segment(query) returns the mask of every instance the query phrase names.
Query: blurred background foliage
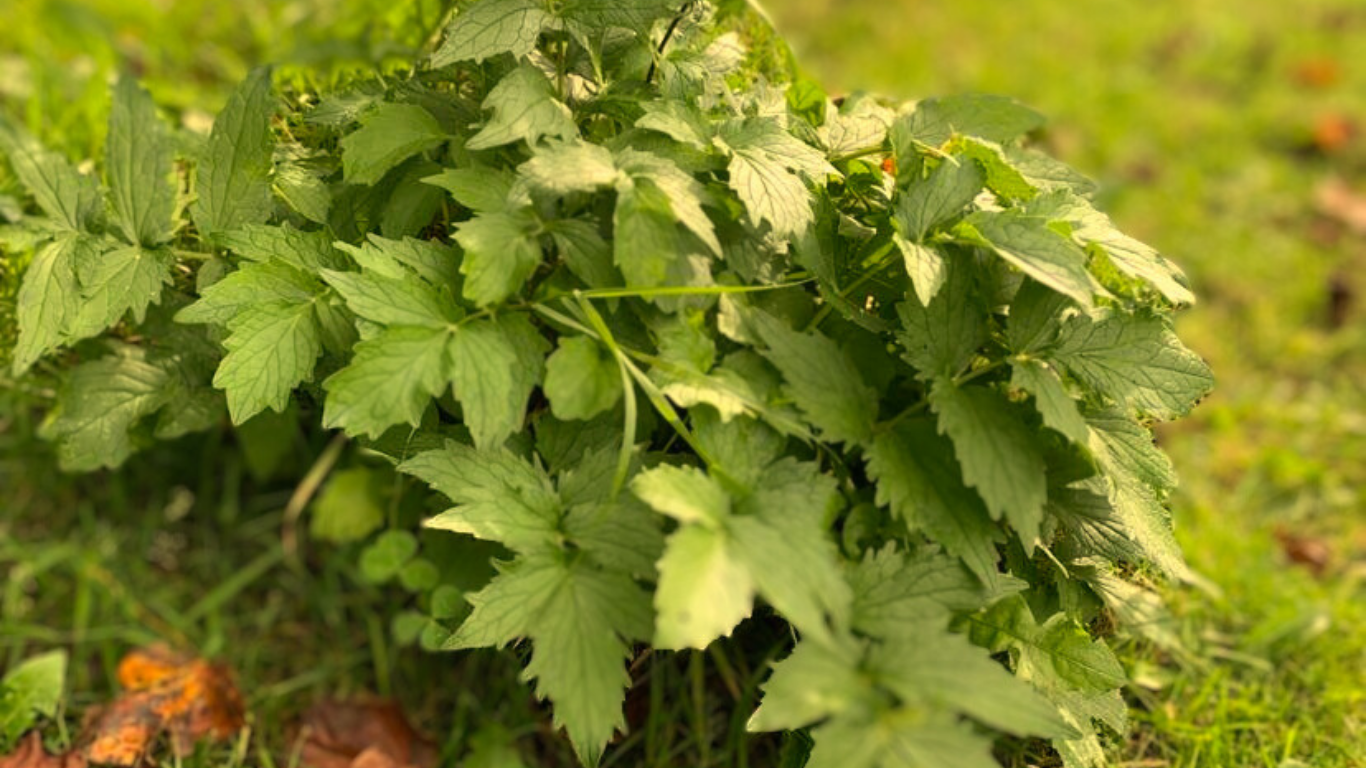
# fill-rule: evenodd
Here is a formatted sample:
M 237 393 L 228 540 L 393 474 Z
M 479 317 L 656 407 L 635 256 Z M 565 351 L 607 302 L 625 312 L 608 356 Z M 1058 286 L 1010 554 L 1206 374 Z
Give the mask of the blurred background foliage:
M 1203 582 L 1163 588 L 1173 615 L 1121 636 L 1122 653 L 1139 681 L 1130 691 L 1140 722 L 1127 740 L 1113 745 L 1118 763 L 1133 766 L 1361 766 L 1366 759 L 1366 8 L 1359 0 L 769 0 L 777 28 L 788 37 L 804 67 L 833 93 L 872 89 L 903 98 L 974 91 L 1014 95 L 1053 118 L 1038 141 L 1103 184 L 1102 201 L 1121 227 L 1161 249 L 1191 273 L 1200 304 L 1182 316 L 1180 334 L 1215 367 L 1218 390 L 1192 417 L 1159 434 L 1184 479 L 1175 507 L 1178 534 Z M 261 585 L 231 578 L 270 541 L 289 490 L 267 484 L 254 496 L 240 496 L 233 479 L 252 474 L 216 437 L 169 456 L 164 450 L 134 470 L 82 480 L 58 479 L 42 446 L 32 441 L 26 409 L 4 405 L 20 392 L 0 378 L 0 569 L 10 572 L 0 601 L 0 668 L 43 642 L 87 642 L 107 670 L 110 640 L 139 641 L 165 620 L 177 627 L 196 594 L 226 582 L 236 586 L 182 628 L 211 653 L 255 635 L 316 652 L 318 674 L 274 658 L 267 645 L 245 657 L 249 678 L 295 672 L 254 700 L 351 674 L 356 688 L 424 681 L 429 671 L 390 668 L 400 655 L 375 640 L 371 607 L 384 595 L 341 592 L 343 581 L 330 567 L 319 580 L 290 570 L 258 595 L 276 614 L 222 609 Z M 97 157 L 111 78 L 121 70 L 139 75 L 169 114 L 190 131 L 203 128 L 236 81 L 258 62 L 282 63 L 278 79 L 324 85 L 376 66 L 397 72 L 438 34 L 451 0 L 0 0 L 0 109 L 73 158 Z M 302 437 L 282 450 L 300 472 L 322 447 Z M 20 264 L 0 255 L 0 315 Z M 175 560 L 176 584 L 164 580 L 165 563 L 130 563 L 129 551 Z M 290 595 L 308 606 L 266 634 Z M 461 673 L 510 675 L 492 656 Z M 46 571 L 69 574 L 61 588 L 34 591 Z M 0 226 L 14 190 L 0 168 Z M 150 528 L 113 527 L 151 508 Z M 462 694 L 459 720 L 482 702 Z M 75 686 L 100 683 L 100 674 L 81 671 Z M 304 639 L 326 626 L 330 643 Z M 211 522 L 185 522 L 190 506 Z M 519 703 L 505 720 L 531 717 Z

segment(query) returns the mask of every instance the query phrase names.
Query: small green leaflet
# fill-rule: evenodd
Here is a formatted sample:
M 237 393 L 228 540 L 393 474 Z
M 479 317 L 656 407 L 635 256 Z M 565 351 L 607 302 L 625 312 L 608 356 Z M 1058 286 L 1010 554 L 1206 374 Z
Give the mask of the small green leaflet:
M 1121 413 L 1109 412 L 1086 414 L 1091 431 L 1090 450 L 1108 476 L 1109 496 L 1115 515 L 1123 523 L 1128 535 L 1150 561 L 1168 575 L 1185 579 L 1190 573 L 1173 534 L 1170 516 L 1162 501 L 1177 482 L 1168 459 L 1154 446 L 1151 433 L 1147 428 Z
M 314 538 L 340 544 L 362 540 L 384 525 L 386 511 L 382 503 L 382 478 L 373 471 L 360 466 L 335 472 L 330 477 L 312 506 L 310 514 L 310 533 Z
M 386 102 L 381 104 L 361 119 L 361 127 L 345 136 L 341 141 L 344 177 L 347 183 L 365 185 L 377 183 L 386 173 L 411 156 L 435 147 L 448 139 L 447 135 L 430 112 L 418 105 Z
M 1010 213 L 979 212 L 971 215 L 957 229 L 965 238 L 967 244 L 987 247 L 1037 281 L 1072 299 L 1085 308 L 1092 306 L 1092 295 L 1100 290 L 1087 271 L 1087 257 L 1081 248 L 1048 227 L 1046 219 Z
M 30 658 L 11 667 L 0 680 L 0 749 L 7 749 L 32 727 L 38 717 L 55 717 L 66 685 L 67 655 L 63 649 Z
M 435 279 L 449 278 L 437 251 L 379 239 L 372 250 L 358 249 L 351 251 L 367 266 L 361 273 L 325 271 L 324 276 L 358 316 L 388 327 L 383 333 L 358 345 L 352 363 L 323 382 L 328 393 L 323 423 L 350 433 L 377 437 L 394 424 L 407 423 L 416 428 L 430 398 L 440 396 L 451 384 L 463 408 L 466 423 L 478 446 L 497 445 L 522 426 L 527 399 L 540 378 L 547 344 L 525 320 L 512 317 L 467 319 L 446 290 L 418 278 L 419 271 Z
M 81 174 L 64 158 L 58 154 L 47 150 L 32 137 L 4 117 L 0 115 L 0 151 L 8 158 L 10 166 L 44 212 L 62 227 L 74 232 L 89 231 L 99 213 L 101 202 L 97 180 L 92 177 Z
M 763 353 L 782 373 L 789 393 L 810 422 L 820 430 L 825 438 L 833 442 L 860 442 L 869 436 L 876 416 L 877 394 L 866 385 L 848 355 L 834 342 L 818 333 L 802 333 L 789 329 L 776 319 L 763 315 L 756 315 L 756 328 L 769 348 Z
M 443 450 L 421 453 L 399 466 L 400 471 L 420 478 L 455 502 L 457 506 L 424 522 L 427 527 L 453 531 L 500 543 L 519 553 L 531 554 L 557 545 L 559 524 L 563 506 L 545 472 L 504 449 L 480 451 L 448 440 Z
M 903 357 L 917 369 L 917 376 L 927 381 L 940 376 L 955 377 L 970 364 L 987 337 L 989 329 L 987 309 L 972 284 L 970 274 L 963 266 L 945 270 L 945 288 L 929 302 L 911 301 L 900 302 L 896 308 L 904 330 L 896 335 L 904 350 Z
M 544 390 L 556 417 L 565 420 L 586 420 L 614 407 L 622 397 L 623 385 L 620 368 L 614 357 L 596 341 L 582 336 L 562 338 L 556 351 L 547 359 Z
M 658 616 L 653 644 L 666 648 L 703 648 L 716 638 L 727 635 L 749 614 L 754 593 L 761 595 L 804 631 L 816 637 L 827 637 L 826 616 L 841 624 L 847 615 L 850 595 L 834 561 L 834 554 L 821 526 L 833 489 L 827 478 L 796 462 L 786 461 L 770 466 L 755 490 L 735 500 L 712 477 L 695 469 L 663 466 L 641 473 L 632 483 L 632 491 L 657 511 L 683 523 L 669 538 L 660 567 L 660 581 L 654 597 Z
M 877 503 L 888 507 L 910 525 L 924 531 L 962 561 L 986 586 L 994 588 L 1000 580 L 996 543 L 1001 537 L 981 499 L 962 482 L 963 472 L 953 456 L 953 445 L 936 433 L 935 424 L 927 419 L 916 419 L 876 433 L 867 450 L 867 470 L 877 483 Z
M 460 205 L 476 213 L 489 213 L 500 212 L 507 208 L 516 177 L 508 170 L 477 166 L 444 169 L 441 174 L 424 178 L 423 182 L 445 189 Z
M 901 141 L 912 141 L 930 147 L 939 147 L 956 135 L 970 135 L 1000 144 L 1005 144 L 1043 126 L 1045 121 L 1042 115 L 1008 97 L 976 94 L 926 99 L 916 104 L 915 110 L 901 118 L 894 127 Z
M 788 658 L 778 664 L 765 686 L 761 706 L 749 723 L 750 730 L 795 729 L 825 720 L 814 732 L 817 746 L 809 764 L 828 766 L 866 766 L 884 768 L 991 766 L 988 740 L 975 735 L 949 713 L 956 711 L 1012 732 L 1050 736 L 1074 734 L 1052 705 L 961 637 L 922 627 L 916 634 L 861 650 L 857 646 L 828 649 L 804 640 Z M 882 691 L 893 693 L 904 703 L 895 705 Z
M 196 171 L 196 199 L 191 208 L 192 217 L 200 233 L 208 237 L 249 224 L 265 223 L 272 213 L 273 206 L 270 177 L 273 166 L 273 144 L 271 122 L 275 109 L 270 69 L 261 68 L 253 71 L 234 92 L 215 122 Z
M 534 50 L 542 30 L 554 20 L 539 0 L 481 0 L 460 11 L 453 19 L 447 29 L 445 39 L 432 57 L 431 65 L 437 68 L 468 60 L 477 63 L 502 53 L 510 53 L 519 59 Z
M 921 626 L 941 626 L 954 611 L 975 611 L 1002 594 L 997 591 L 984 589 L 983 584 L 959 559 L 940 553 L 922 551 L 909 554 L 898 550 L 895 544 L 889 543 L 880 550 L 866 552 L 862 560 L 847 565 L 847 577 L 853 592 L 852 627 L 870 637 L 885 639 L 908 635 Z M 1010 589 L 1023 588 L 1024 583 L 1012 580 Z
M 175 262 L 174 255 L 166 248 L 149 249 L 134 245 L 114 249 L 94 258 L 77 260 L 77 278 L 81 285 L 82 303 L 69 329 L 70 335 L 76 339 L 95 335 L 116 323 L 127 313 L 131 313 L 135 323 L 143 323 L 149 305 L 159 302 L 163 287 L 172 284 L 171 269 Z
M 570 563 L 559 557 L 540 555 L 511 562 L 486 588 L 468 598 L 474 611 L 447 643 L 446 648 L 500 647 L 522 637 L 531 638 L 533 651 L 523 678 L 536 681 L 537 694 L 553 703 L 555 725 L 565 728 L 581 760 L 588 766 L 596 765 L 614 732 L 625 728 L 622 706 L 630 679 L 624 666 L 630 655 L 628 642 L 648 638 L 651 619 L 648 595 L 627 575 L 596 568 L 581 559 Z
M 1080 412 L 1077 401 L 1069 395 L 1055 372 L 1042 362 L 1032 359 L 1012 361 L 1012 374 L 1011 385 L 1033 395 L 1035 406 L 1046 425 L 1080 446 L 1086 446 L 1090 439 L 1087 425 Z
M 919 700 L 959 711 L 988 725 L 1019 736 L 1031 735 L 1054 737 L 1078 735 L 1062 719 L 1055 708 L 1042 696 L 1014 677 L 983 649 L 975 647 L 965 637 L 927 628 L 922 624 L 913 631 L 877 647 L 870 655 L 868 665 L 872 674 L 905 701 Z
M 538 70 L 527 63 L 506 75 L 489 93 L 482 106 L 493 113 L 483 128 L 465 143 L 468 150 L 488 149 L 524 140 L 533 146 L 545 136 L 567 140 L 577 137 L 578 131 L 571 112 L 556 96 L 553 84 Z
M 1029 210 L 1055 221 L 1064 221 L 1071 225 L 1072 237 L 1081 245 L 1093 244 L 1102 248 L 1119 270 L 1131 276 L 1148 282 L 1174 304 L 1185 305 L 1193 304 L 1195 299 L 1180 268 L 1163 258 L 1155 249 L 1119 231 L 1109 217 L 1094 208 L 1091 203 L 1065 188 L 1042 196 L 1029 203 Z
M 228 353 L 221 362 L 213 380 L 214 386 L 227 392 L 229 411 L 236 425 L 267 409 L 282 412 L 288 407 L 291 393 L 300 383 L 311 379 L 315 363 L 323 348 L 311 302 L 295 304 L 277 302 L 258 305 L 226 322 L 230 333 L 224 343 Z
M 80 309 L 79 289 L 76 277 L 76 264 L 92 257 L 98 246 L 91 237 L 78 233 L 64 234 L 40 247 L 26 271 L 18 294 L 16 311 L 19 329 L 12 367 L 15 375 L 23 375 L 39 358 L 64 343 L 64 331 Z
M 975 386 L 957 387 L 949 379 L 935 380 L 930 393 L 930 403 L 940 419 L 938 428 L 953 441 L 958 459 L 962 465 L 964 482 L 978 490 L 994 518 L 1006 517 L 1028 550 L 1033 548 L 1042 520 L 1042 510 L 1046 495 L 1044 461 L 1034 437 L 1004 397 L 992 389 Z
M 106 143 L 106 174 L 115 219 L 128 242 L 151 248 L 163 242 L 170 234 L 176 201 L 176 187 L 171 183 L 174 148 L 166 125 L 157 117 L 152 99 L 132 78 L 124 76 L 115 88 L 109 123 L 109 133 Z
M 463 296 L 480 307 L 501 302 L 521 288 L 542 261 L 542 246 L 536 234 L 537 222 L 529 212 L 522 211 L 481 213 L 458 225 L 455 238 L 465 252 L 460 271 L 465 277 Z
M 805 231 L 815 218 L 806 179 L 819 184 L 829 175 L 839 174 L 820 152 L 791 135 L 772 119 L 753 118 L 723 124 L 716 141 L 729 156 L 729 184 L 744 204 L 755 227 L 767 221 L 777 236 L 793 237 Z
M 356 345 L 349 365 L 326 379 L 322 385 L 327 392 L 322 423 L 328 429 L 342 428 L 349 434 L 378 438 L 397 423 L 417 428 L 432 398 L 440 396 L 449 386 L 447 346 L 447 330 L 416 327 L 396 327 L 385 331 Z
M 947 157 L 927 178 L 914 181 L 897 195 L 894 221 L 900 232 L 906 237 L 916 242 L 923 242 L 929 232 L 965 210 L 983 189 L 984 177 L 977 163 L 964 158 Z
M 1145 415 L 1164 420 L 1183 416 L 1213 388 L 1213 375 L 1205 363 L 1178 340 L 1168 321 L 1155 315 L 1143 313 L 1130 316 L 1110 314 L 1095 321 L 1079 316 L 1064 324 L 1060 339 L 1051 356 L 1074 376 L 1093 388 Z
M 58 458 L 67 471 L 90 471 L 104 467 L 116 467 L 130 456 L 134 448 L 132 433 L 145 418 L 154 414 L 168 402 L 170 378 L 164 369 L 132 356 L 116 356 L 112 355 L 79 365 L 67 375 L 60 398 L 61 406 L 42 428 L 42 436 L 58 443 Z
M 1117 689 L 1128 677 L 1110 649 L 1101 640 L 1093 640 L 1085 630 L 1061 614 L 1055 614 L 1040 626 L 1023 597 L 1016 596 L 1002 601 L 985 613 L 971 618 L 970 636 L 994 651 L 1011 650 L 1017 677 L 1031 683 L 1055 704 L 1065 720 L 1080 735 L 1053 739 L 1054 745 L 1063 755 L 1069 768 L 1091 768 L 1104 764 L 1103 752 L 1097 739 L 1093 720 L 1100 720 L 1122 735 L 1126 727 L 1126 707 Z

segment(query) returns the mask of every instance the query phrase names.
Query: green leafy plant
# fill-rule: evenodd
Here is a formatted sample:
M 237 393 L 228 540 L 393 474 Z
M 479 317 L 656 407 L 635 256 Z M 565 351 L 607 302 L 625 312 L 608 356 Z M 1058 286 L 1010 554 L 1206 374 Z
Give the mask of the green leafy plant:
M 655 0 L 480 0 L 456 11 L 436 52 L 402 79 L 361 80 L 334 92 L 274 94 L 267 69 L 249 76 L 184 165 L 148 97 L 127 79 L 115 87 L 103 187 L 12 125 L 0 124 L 0 146 L 41 213 L 20 219 L 37 244 L 18 296 L 14 375 L 39 364 L 65 381 L 43 431 L 72 471 L 117 465 L 147 441 L 288 412 L 347 437 L 430 487 L 449 509 L 427 517 L 422 540 L 399 528 L 379 534 L 361 556 L 367 580 L 398 580 L 430 609 L 395 619 L 396 633 L 445 649 L 522 646 L 529 680 L 585 764 L 596 764 L 620 730 L 631 662 L 644 647 L 702 650 L 748 621 L 783 622 L 797 641 L 766 682 L 751 731 L 811 730 L 810 766 L 991 766 L 995 734 L 1048 738 L 1069 767 L 1102 765 L 1101 726 L 1123 732 L 1125 670 L 1093 627 L 1118 597 L 1118 576 L 1135 567 L 1186 576 L 1164 501 L 1176 481 L 1147 424 L 1184 415 L 1211 388 L 1211 373 L 1173 334 L 1171 310 L 1193 300 L 1179 270 L 1093 207 L 1091 181 L 1025 144 L 1043 119 L 1010 99 L 972 95 L 896 105 L 868 95 L 834 101 L 767 51 L 748 52 L 742 11 Z M 367 537 L 386 516 L 371 476 L 339 474 L 318 508 L 317 534 L 340 542 Z

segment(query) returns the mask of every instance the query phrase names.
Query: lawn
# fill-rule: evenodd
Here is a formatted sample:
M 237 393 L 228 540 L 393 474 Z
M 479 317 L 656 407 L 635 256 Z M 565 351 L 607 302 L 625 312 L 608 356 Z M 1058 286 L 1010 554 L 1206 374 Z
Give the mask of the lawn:
M 1183 481 L 1173 505 L 1179 537 L 1199 578 L 1189 585 L 1157 585 L 1171 612 L 1137 610 L 1117 646 L 1134 679 L 1135 728 L 1110 748 L 1117 766 L 1347 768 L 1366 762 L 1366 319 L 1366 235 L 1323 197 L 1338 184 L 1366 193 L 1366 10 L 1353 0 L 1125 4 L 1114 0 L 925 3 L 915 0 L 771 0 L 769 10 L 806 68 L 834 91 L 876 90 L 904 97 L 976 91 L 1011 95 L 1049 115 L 1043 145 L 1102 182 L 1102 203 L 1120 225 L 1186 267 L 1201 302 L 1182 316 L 1180 334 L 1215 368 L 1219 387 L 1193 416 L 1160 432 Z M 416 652 L 421 626 L 388 626 L 381 608 L 413 599 L 399 586 L 366 579 L 357 548 L 283 539 L 294 483 L 328 447 L 326 436 L 295 433 L 286 441 L 247 439 L 244 455 L 222 434 L 188 438 L 144 455 L 126 470 L 81 478 L 60 477 L 25 405 L 52 397 L 42 381 L 21 388 L 0 376 L 0 670 L 58 643 L 74 651 L 64 726 L 46 735 L 52 745 L 69 743 L 84 707 L 108 698 L 121 652 L 160 637 L 227 660 L 244 684 L 256 739 L 197 753 L 187 765 L 276 765 L 295 716 L 313 697 L 371 691 L 401 698 L 413 719 L 435 733 L 448 764 L 467 755 L 472 743 L 532 743 L 539 764 L 560 765 L 567 753 L 548 736 L 545 714 L 517 681 L 517 661 L 491 652 L 433 656 Z M 331 78 L 375 62 L 397 61 L 432 38 L 441 2 L 204 2 L 0 0 L 0 107 L 72 157 L 91 156 L 101 144 L 106 78 L 125 61 L 187 126 L 219 109 L 229 87 L 259 60 L 291 61 L 282 77 Z M 778 742 L 746 743 L 742 727 L 765 667 L 719 650 L 704 657 L 660 654 L 648 660 L 646 701 L 628 702 L 634 732 L 616 765 L 777 765 Z M 1006 758 L 1029 764 L 1027 748 Z M 403 482 L 376 466 L 382 482 Z

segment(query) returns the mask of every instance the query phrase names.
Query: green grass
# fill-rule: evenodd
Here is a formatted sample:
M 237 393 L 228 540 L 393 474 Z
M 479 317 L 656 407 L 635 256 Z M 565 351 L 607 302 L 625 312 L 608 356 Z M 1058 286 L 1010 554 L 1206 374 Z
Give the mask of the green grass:
M 1174 505 L 1179 537 L 1208 585 L 1164 589 L 1185 654 L 1166 652 L 1139 638 L 1120 640 L 1121 651 L 1140 681 L 1129 693 L 1138 707 L 1134 732 L 1114 746 L 1114 760 L 1134 767 L 1360 766 L 1366 758 L 1366 514 L 1366 314 L 1358 303 L 1341 329 L 1327 325 L 1328 284 L 1336 276 L 1366 292 L 1366 243 L 1333 233 L 1313 212 L 1313 189 L 1329 176 L 1366 177 L 1366 139 L 1330 156 L 1305 150 L 1316 119 L 1341 113 L 1366 125 L 1366 60 L 1359 55 L 1366 17 L 1356 0 L 1135 4 L 1108 0 L 926 3 L 915 0 L 771 0 L 772 11 L 807 63 L 833 89 L 871 88 L 909 97 L 967 91 L 1010 93 L 1052 116 L 1047 146 L 1103 181 L 1105 204 L 1126 230 L 1156 244 L 1190 271 L 1202 303 L 1183 317 L 1181 334 L 1214 364 L 1220 389 L 1191 419 L 1161 432 L 1185 483 Z M 221 437 L 193 438 L 146 455 L 128 470 L 78 479 L 58 477 L 23 408 L 0 405 L 0 668 L 59 643 L 73 648 L 68 717 L 48 736 L 55 746 L 74 739 L 80 710 L 109 696 L 119 654 L 154 637 L 179 640 L 236 667 L 253 711 L 251 742 L 203 751 L 187 766 L 275 765 L 288 751 L 287 725 L 317 695 L 369 691 L 398 695 L 455 761 L 481 729 L 502 725 L 541 765 L 565 764 L 567 757 L 505 655 L 428 655 L 395 646 L 380 616 L 408 596 L 358 579 L 355 551 L 310 545 L 302 568 L 282 555 L 279 530 L 292 485 L 254 478 Z M 249 0 L 244 3 L 29 0 L 0 24 L 0 107 L 73 156 L 90 156 L 100 146 L 106 76 L 131 61 L 159 100 L 188 121 L 217 108 L 227 87 L 258 60 L 290 60 L 338 74 L 420 44 L 438 5 L 427 2 Z M 615 765 L 775 765 L 779 744 L 741 738 L 765 659 L 722 652 L 705 656 L 652 655 L 637 664 L 631 741 L 618 750 Z M 1278 527 L 1330 542 L 1335 557 L 1322 579 L 1288 562 L 1273 536 Z M 1322 89 L 1300 84 L 1293 73 L 1303 62 L 1336 61 L 1340 82 Z M 324 436 L 300 436 L 287 460 L 297 476 L 323 448 Z M 393 8 L 361 44 L 323 45 L 328 38 L 359 39 L 366 13 Z M 0 398 L 44 399 L 41 386 L 30 392 L 0 391 Z
M 1365 289 L 1366 243 L 1337 233 L 1314 214 L 1314 189 L 1330 176 L 1361 180 L 1366 169 L 1366 139 L 1327 155 L 1308 148 L 1314 123 L 1329 114 L 1366 122 L 1366 63 L 1357 50 L 1366 29 L 1366 11 L 1350 0 L 1284 3 L 1219 0 L 1195 4 L 1133 4 L 1110 0 L 924 3 L 907 0 L 772 0 L 772 11 L 808 68 L 837 88 L 882 90 L 913 98 L 949 92 L 982 91 L 1016 96 L 1054 118 L 1043 140 L 1064 159 L 1090 171 L 1104 184 L 1103 201 L 1122 227 L 1157 246 L 1188 269 L 1202 302 L 1181 320 L 1182 338 L 1211 361 L 1220 385 L 1190 420 L 1163 429 L 1161 439 L 1184 479 L 1174 505 L 1179 537 L 1193 566 L 1214 586 L 1165 590 L 1193 660 L 1182 662 L 1134 640 L 1123 650 L 1151 688 L 1134 687 L 1138 726 L 1113 757 L 1136 765 L 1205 766 L 1359 766 L 1366 760 L 1366 490 L 1366 315 L 1358 301 L 1340 329 L 1327 324 L 1330 280 L 1344 281 L 1357 296 Z M 1334 549 L 1333 563 L 1321 580 L 1288 563 L 1273 534 L 1279 528 L 1324 540 Z M 1330 61 L 1341 71 L 1338 82 L 1322 88 L 1300 83 L 1295 70 L 1314 61 Z

